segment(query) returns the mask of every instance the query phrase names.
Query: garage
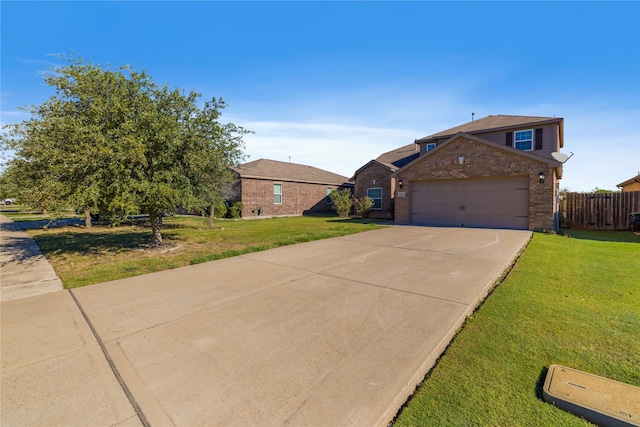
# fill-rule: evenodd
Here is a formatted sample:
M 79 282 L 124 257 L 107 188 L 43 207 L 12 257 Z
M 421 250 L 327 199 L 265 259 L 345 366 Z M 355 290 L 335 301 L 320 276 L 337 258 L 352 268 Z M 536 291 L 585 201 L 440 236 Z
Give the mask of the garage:
M 411 206 L 411 224 L 465 227 L 476 227 L 522 229 L 529 229 L 529 176 L 516 176 L 514 177 L 497 177 L 420 181 L 412 181 L 410 194 Z

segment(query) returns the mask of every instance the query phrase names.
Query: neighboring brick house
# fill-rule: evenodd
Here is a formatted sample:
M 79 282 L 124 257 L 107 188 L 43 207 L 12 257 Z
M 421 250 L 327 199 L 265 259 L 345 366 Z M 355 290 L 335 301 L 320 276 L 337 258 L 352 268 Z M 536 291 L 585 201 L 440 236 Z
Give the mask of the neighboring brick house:
M 246 217 L 262 215 L 300 215 L 314 213 L 326 213 L 333 212 L 330 195 L 332 191 L 342 188 L 351 188 L 352 184 L 348 182 L 348 178 L 331 172 L 310 166 L 264 159 L 260 159 L 243 164 L 233 169 L 237 176 L 234 202 L 241 201 L 243 205 L 242 216 Z
M 564 146 L 563 118 L 497 115 L 483 118 L 417 140 L 412 144 L 383 155 L 359 169 L 354 176 L 356 197 L 372 194 L 380 197 L 379 215 L 383 217 L 385 206 L 393 206 L 395 221 L 402 224 L 553 230 L 558 228 L 559 197 L 559 180 L 562 176 L 562 164 L 550 155 Z M 395 156 L 393 161 L 383 162 L 379 159 L 386 157 L 391 160 Z
M 617 187 L 621 189 L 622 192 L 639 191 L 640 191 L 640 172 L 639 174 L 632 178 L 617 185 Z

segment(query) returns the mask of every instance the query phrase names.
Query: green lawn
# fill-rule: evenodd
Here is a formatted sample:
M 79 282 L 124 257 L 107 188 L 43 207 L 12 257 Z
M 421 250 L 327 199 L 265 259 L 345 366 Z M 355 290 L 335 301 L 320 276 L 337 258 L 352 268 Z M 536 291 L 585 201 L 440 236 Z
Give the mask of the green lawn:
M 395 426 L 579 426 L 590 424 L 541 400 L 541 388 L 549 365 L 556 363 L 631 384 L 640 387 L 640 237 L 626 232 L 585 232 L 569 231 L 570 238 L 536 233 L 528 247 L 505 280 L 466 323 L 438 363 L 397 418 Z
M 340 219 L 336 216 L 306 216 L 252 220 L 218 220 L 213 229 L 208 229 L 205 218 L 188 216 L 165 217 L 162 232 L 165 243 L 164 247 L 157 248 L 150 245 L 151 237 L 150 230 L 147 223 L 128 224 L 116 227 L 97 226 L 87 229 L 81 226 L 29 230 L 67 289 L 71 288 L 149 273 L 292 244 L 356 233 L 379 228 L 373 221 Z
M 15 205 L 0 205 L 0 213 L 15 222 L 29 222 L 51 220 L 51 215 L 40 213 L 42 212 L 33 212 L 24 209 L 22 205 L 13 204 Z M 63 213 L 63 218 L 81 218 L 83 215 L 78 215 L 71 211 Z

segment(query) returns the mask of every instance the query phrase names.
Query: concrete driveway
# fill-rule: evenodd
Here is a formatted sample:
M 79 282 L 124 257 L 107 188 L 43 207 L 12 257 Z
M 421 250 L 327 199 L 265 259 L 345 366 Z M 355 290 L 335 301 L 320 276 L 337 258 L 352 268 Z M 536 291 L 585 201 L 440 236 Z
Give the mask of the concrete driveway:
M 151 425 L 155 426 L 248 425 L 386 426 L 440 355 L 462 323 L 531 239 L 531 232 L 514 230 L 463 229 L 395 226 L 376 231 L 291 246 L 138 277 L 2 303 L 2 425 Z

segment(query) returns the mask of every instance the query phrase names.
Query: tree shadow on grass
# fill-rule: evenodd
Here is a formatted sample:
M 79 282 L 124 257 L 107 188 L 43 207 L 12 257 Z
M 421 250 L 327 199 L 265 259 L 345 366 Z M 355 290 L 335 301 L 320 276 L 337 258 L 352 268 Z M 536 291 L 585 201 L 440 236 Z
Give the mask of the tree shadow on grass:
M 22 227 L 20 223 L 14 222 L 3 222 L 5 223 L 0 223 L 0 232 L 24 231 L 24 228 Z
M 38 218 L 22 218 L 16 219 L 10 218 L 11 222 L 4 222 L 0 224 L 0 229 L 3 231 L 23 231 L 31 229 L 46 228 L 57 228 L 81 224 L 83 220 L 76 218 L 62 218 L 54 219 L 50 218 L 46 219 Z
M 57 255 L 66 254 L 99 254 L 109 252 L 119 252 L 141 248 L 150 245 L 152 238 L 151 234 L 148 230 L 108 232 L 106 229 L 104 233 L 94 231 L 90 232 L 84 232 L 76 230 L 70 230 L 68 231 L 59 231 L 55 233 L 45 233 L 34 236 L 35 240 L 44 254 L 53 254 Z
M 142 220 L 128 221 L 117 226 L 103 225 L 95 225 L 89 230 L 79 225 L 65 229 L 61 228 L 54 231 L 37 234 L 34 238 L 44 253 L 57 255 L 64 254 L 98 254 L 110 252 L 120 252 L 138 249 L 147 249 L 151 247 L 153 240 L 149 220 Z M 161 232 L 164 239 L 181 240 L 181 234 L 179 230 L 193 228 L 187 224 L 165 222 L 161 227 Z

